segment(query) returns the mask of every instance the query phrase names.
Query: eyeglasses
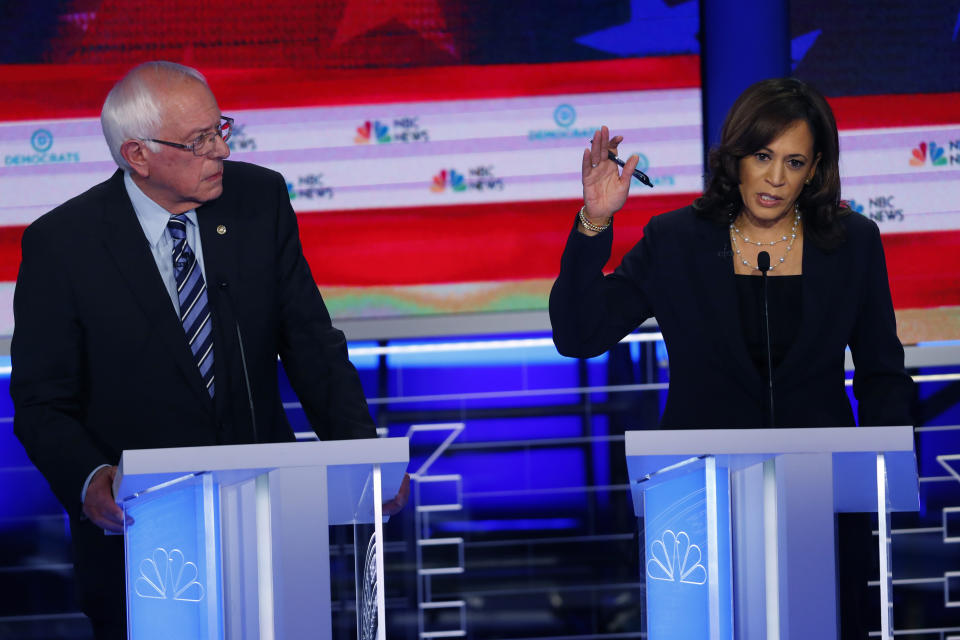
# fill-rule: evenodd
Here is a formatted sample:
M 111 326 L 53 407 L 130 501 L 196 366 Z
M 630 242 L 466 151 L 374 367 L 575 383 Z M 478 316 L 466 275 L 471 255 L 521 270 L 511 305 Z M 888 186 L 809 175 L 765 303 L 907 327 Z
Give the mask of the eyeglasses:
M 184 144 L 155 139 L 142 139 L 144 140 L 162 144 L 179 149 L 192 151 L 195 156 L 204 156 L 210 153 L 213 149 L 215 145 L 215 138 L 219 137 L 224 141 L 228 140 L 230 136 L 234 119 L 226 116 L 221 116 L 221 122 L 211 131 L 201 134 L 189 144 Z

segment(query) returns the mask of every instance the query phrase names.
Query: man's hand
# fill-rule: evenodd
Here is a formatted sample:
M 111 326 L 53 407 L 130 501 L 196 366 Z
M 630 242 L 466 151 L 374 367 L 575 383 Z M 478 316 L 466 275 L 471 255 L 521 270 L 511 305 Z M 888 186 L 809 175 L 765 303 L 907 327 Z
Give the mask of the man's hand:
M 382 505 L 384 515 L 392 516 L 401 511 L 408 501 L 410 492 L 410 479 L 409 474 L 405 474 L 400 487 L 396 496 Z
M 113 495 L 112 484 L 118 469 L 116 466 L 104 467 L 95 473 L 88 486 L 82 510 L 84 514 L 91 522 L 105 530 L 117 533 L 123 533 L 125 513 L 116 503 Z M 132 518 L 127 518 L 127 524 L 133 524 Z

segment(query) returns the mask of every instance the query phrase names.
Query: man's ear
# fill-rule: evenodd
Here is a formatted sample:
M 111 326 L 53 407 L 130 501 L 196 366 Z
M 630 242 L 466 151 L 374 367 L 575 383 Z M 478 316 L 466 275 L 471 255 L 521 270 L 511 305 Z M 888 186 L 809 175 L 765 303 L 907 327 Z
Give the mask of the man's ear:
M 142 178 L 149 178 L 149 166 L 146 155 L 146 147 L 144 142 L 134 139 L 128 139 L 120 146 L 120 153 L 130 166 L 132 171 Z

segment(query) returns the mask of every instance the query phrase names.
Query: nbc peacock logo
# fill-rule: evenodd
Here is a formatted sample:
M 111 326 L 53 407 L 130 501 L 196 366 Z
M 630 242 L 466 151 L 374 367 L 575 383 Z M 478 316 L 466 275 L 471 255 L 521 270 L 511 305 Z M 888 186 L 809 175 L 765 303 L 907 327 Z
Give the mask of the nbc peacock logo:
M 357 144 L 370 144 L 372 140 L 379 144 L 382 144 L 391 142 L 390 130 L 388 125 L 380 122 L 378 119 L 373 121 L 366 121 L 360 126 L 356 128 L 356 135 L 353 141 Z
M 864 215 L 864 205 L 855 200 L 851 199 L 850 200 L 841 202 L 841 204 L 846 203 L 847 207 L 851 210 Z
M 669 529 L 664 531 L 660 538 L 654 541 L 650 548 L 650 555 L 647 561 L 647 576 L 653 580 L 701 586 L 707 582 L 707 574 L 700 546 L 692 543 L 688 534 L 683 531 L 676 533 Z
M 152 556 L 142 560 L 139 567 L 140 573 L 134 584 L 134 591 L 139 597 L 149 599 L 167 599 L 185 602 L 200 602 L 205 594 L 205 589 L 199 581 L 199 571 L 196 563 L 186 561 L 183 552 L 176 548 L 167 553 L 166 549 L 158 547 L 153 551 Z
M 912 150 L 909 162 L 911 166 L 925 166 L 928 158 L 931 166 L 942 166 L 947 165 L 948 159 L 945 154 L 945 148 L 933 141 L 928 142 L 921 142 Z
M 454 169 L 442 170 L 433 176 L 430 188 L 433 193 L 441 193 L 445 191 L 448 186 L 455 192 L 465 191 L 467 187 L 465 183 L 464 174 L 458 172 Z

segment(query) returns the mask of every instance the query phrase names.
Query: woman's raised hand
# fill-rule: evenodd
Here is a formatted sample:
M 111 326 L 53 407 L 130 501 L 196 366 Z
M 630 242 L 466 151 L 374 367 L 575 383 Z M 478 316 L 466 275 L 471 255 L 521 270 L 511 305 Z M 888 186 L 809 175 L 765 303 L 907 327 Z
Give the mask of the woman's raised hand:
M 633 172 L 639 161 L 639 157 L 635 154 L 627 160 L 622 171 L 608 156 L 608 151 L 617 154 L 617 148 L 623 139 L 621 135 L 610 138 L 608 128 L 603 126 L 593 135 L 590 148 L 584 150 L 582 166 L 582 177 L 584 201 L 586 208 L 584 213 L 590 222 L 601 226 L 606 225 L 615 212 L 622 208 L 628 194 Z

